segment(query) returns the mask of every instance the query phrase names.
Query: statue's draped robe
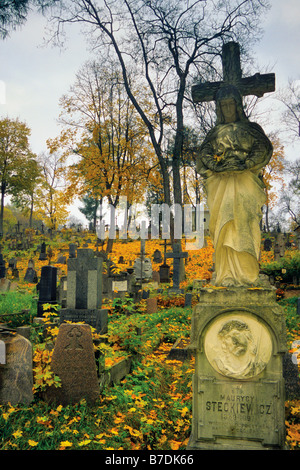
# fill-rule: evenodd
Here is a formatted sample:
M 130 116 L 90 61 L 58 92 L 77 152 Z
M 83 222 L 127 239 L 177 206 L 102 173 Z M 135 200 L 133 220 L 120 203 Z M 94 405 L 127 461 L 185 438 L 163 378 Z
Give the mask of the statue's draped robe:
M 210 233 L 215 249 L 216 285 L 247 285 L 255 283 L 259 275 L 260 233 L 260 222 L 262 215 L 262 207 L 266 199 L 263 182 L 259 176 L 261 168 L 267 164 L 272 154 L 272 147 L 270 142 L 259 125 L 246 121 L 227 124 L 220 124 L 210 131 L 202 145 L 197 163 L 197 171 L 204 176 L 207 195 L 207 202 L 210 213 Z

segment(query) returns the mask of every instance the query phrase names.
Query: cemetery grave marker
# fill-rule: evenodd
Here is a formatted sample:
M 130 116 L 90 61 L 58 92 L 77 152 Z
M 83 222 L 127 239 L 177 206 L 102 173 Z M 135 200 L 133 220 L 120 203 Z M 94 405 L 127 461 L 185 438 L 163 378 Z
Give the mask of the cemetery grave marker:
M 239 46 L 236 42 L 223 45 L 222 59 L 223 69 L 223 82 L 200 84 L 192 88 L 194 102 L 214 100 L 216 104 L 217 124 L 207 135 L 199 150 L 197 161 L 197 171 L 203 176 L 210 215 L 210 235 L 214 244 L 216 278 L 214 286 L 198 288 L 200 301 L 193 311 L 190 349 L 195 353 L 195 373 L 193 379 L 193 410 L 192 431 L 187 449 L 224 450 L 285 449 L 285 412 L 283 366 L 283 357 L 286 351 L 286 327 L 284 313 L 276 301 L 276 289 L 259 277 L 258 254 L 261 240 L 260 227 L 260 209 L 266 197 L 259 181 L 259 172 L 268 162 L 272 155 L 272 145 L 260 126 L 250 122 L 243 110 L 242 96 L 253 94 L 259 97 L 275 89 L 275 75 L 271 74 L 242 78 Z
M 32 346 L 29 340 L 22 336 L 8 329 L 2 328 L 0 330 L 0 344 L 2 344 L 0 355 L 1 358 L 0 363 L 0 404 L 8 404 L 15 405 L 20 403 L 28 405 L 33 401 L 33 394 L 32 390 L 33 384 L 32 355 Z M 3 342 L 5 346 L 5 351 L 3 347 Z
M 42 267 L 41 272 L 41 277 L 38 286 L 39 296 L 37 314 L 38 318 L 43 316 L 43 305 L 46 304 L 53 304 L 51 305 L 57 304 L 57 291 L 56 293 L 57 285 L 57 268 L 53 266 L 48 265 Z
M 60 321 L 84 322 L 94 327 L 98 332 L 103 334 L 107 332 L 107 318 L 108 314 L 107 309 L 101 309 L 102 299 L 102 257 L 95 257 L 93 249 L 77 249 L 77 258 L 68 258 L 67 287 L 67 291 L 66 308 L 61 309 L 60 314 Z
M 37 283 L 38 281 L 37 273 L 35 269 L 33 268 L 35 267 L 34 260 L 30 259 L 28 262 L 28 267 L 25 274 L 24 279 L 25 282 L 32 283 Z
M 57 388 L 50 388 L 46 393 L 45 399 L 49 402 L 56 402 L 65 405 L 76 403 L 83 399 L 92 404 L 99 398 L 99 387 L 94 349 L 91 331 L 91 326 L 84 324 L 69 324 L 65 323 L 60 325 L 51 361 L 51 370 L 61 379 L 61 387 Z
M 182 252 L 181 250 L 181 246 L 178 242 L 174 244 L 174 249 L 173 253 L 168 252 L 165 255 L 166 258 L 172 258 L 173 260 L 173 285 L 170 291 L 173 292 L 183 293 L 185 291 L 182 289 L 180 289 L 180 259 L 189 257 L 187 252 Z

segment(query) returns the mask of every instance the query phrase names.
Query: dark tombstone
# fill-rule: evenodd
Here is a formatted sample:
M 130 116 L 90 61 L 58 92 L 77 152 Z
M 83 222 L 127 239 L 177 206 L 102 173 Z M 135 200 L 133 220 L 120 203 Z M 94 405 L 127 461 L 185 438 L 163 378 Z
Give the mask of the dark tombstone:
M 53 266 L 48 265 L 42 267 L 41 272 L 41 277 L 38 286 L 39 297 L 38 304 L 38 309 L 37 316 L 42 318 L 43 314 L 43 304 L 57 304 L 57 295 L 56 291 L 57 277 L 57 268 Z
M 287 400 L 300 399 L 300 383 L 298 366 L 297 362 L 291 353 L 286 352 L 283 358 L 283 375 L 285 382 L 285 395 Z
M 118 262 L 118 264 L 124 264 L 124 257 L 122 256 L 120 256 Z
M 300 297 L 298 297 L 297 300 L 297 315 L 299 315 L 300 317 Z
M 165 256 L 167 258 L 173 258 L 173 285 L 170 291 L 181 293 L 183 293 L 183 291 L 180 287 L 180 259 L 188 257 L 188 253 L 187 252 L 183 252 L 181 251 L 181 247 L 179 243 L 175 243 L 177 244 L 174 244 L 174 249 L 173 253 L 166 253 Z
M 1 279 L 5 278 L 6 274 L 5 259 L 4 261 L 3 256 L 1 252 L 0 255 L 0 279 Z
M 153 262 L 159 264 L 157 263 L 161 263 L 163 261 L 162 259 L 162 255 L 160 250 L 156 249 L 153 255 Z
M 148 299 L 150 294 L 150 291 L 148 290 L 143 290 L 142 293 L 142 299 Z
M 164 263 L 165 264 L 160 265 L 159 270 L 160 282 L 163 283 L 169 283 L 170 281 L 170 267 L 168 264 Z
M 47 260 L 46 246 L 45 242 L 42 242 L 41 246 L 40 257 L 39 255 L 39 260 L 43 260 L 41 261 Z
M 264 241 L 264 251 L 271 251 L 272 246 L 272 242 L 271 239 L 267 238 Z

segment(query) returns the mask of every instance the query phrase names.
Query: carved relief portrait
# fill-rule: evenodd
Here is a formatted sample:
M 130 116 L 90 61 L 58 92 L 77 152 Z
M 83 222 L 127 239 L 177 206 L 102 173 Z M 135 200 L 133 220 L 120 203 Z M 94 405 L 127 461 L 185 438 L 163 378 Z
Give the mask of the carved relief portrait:
M 225 376 L 238 379 L 245 379 L 253 377 L 259 374 L 266 366 L 272 354 L 272 340 L 270 334 L 265 325 L 260 322 L 254 315 L 238 312 L 240 313 L 225 314 L 215 319 L 208 329 L 205 338 L 204 343 L 205 353 L 209 362 L 215 370 Z

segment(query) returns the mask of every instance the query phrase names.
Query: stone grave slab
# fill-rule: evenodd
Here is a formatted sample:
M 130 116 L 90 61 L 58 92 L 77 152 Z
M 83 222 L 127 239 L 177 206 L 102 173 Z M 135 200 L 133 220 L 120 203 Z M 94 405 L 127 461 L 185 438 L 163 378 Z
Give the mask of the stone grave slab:
M 18 334 L 11 333 L 6 331 L 0 331 L 0 362 L 0 404 L 4 404 L 11 403 L 12 405 L 19 404 L 30 404 L 33 400 L 33 394 L 32 390 L 33 384 L 32 357 L 32 346 L 29 340 Z
M 55 402 L 65 405 L 79 402 L 81 399 L 85 399 L 89 403 L 93 403 L 99 398 L 99 387 L 94 350 L 91 331 L 91 326 L 83 324 L 60 324 L 59 331 L 52 356 L 51 367 L 54 373 L 60 377 L 61 381 L 61 387 L 57 388 L 52 388 L 47 392 L 45 397 L 48 402 Z

